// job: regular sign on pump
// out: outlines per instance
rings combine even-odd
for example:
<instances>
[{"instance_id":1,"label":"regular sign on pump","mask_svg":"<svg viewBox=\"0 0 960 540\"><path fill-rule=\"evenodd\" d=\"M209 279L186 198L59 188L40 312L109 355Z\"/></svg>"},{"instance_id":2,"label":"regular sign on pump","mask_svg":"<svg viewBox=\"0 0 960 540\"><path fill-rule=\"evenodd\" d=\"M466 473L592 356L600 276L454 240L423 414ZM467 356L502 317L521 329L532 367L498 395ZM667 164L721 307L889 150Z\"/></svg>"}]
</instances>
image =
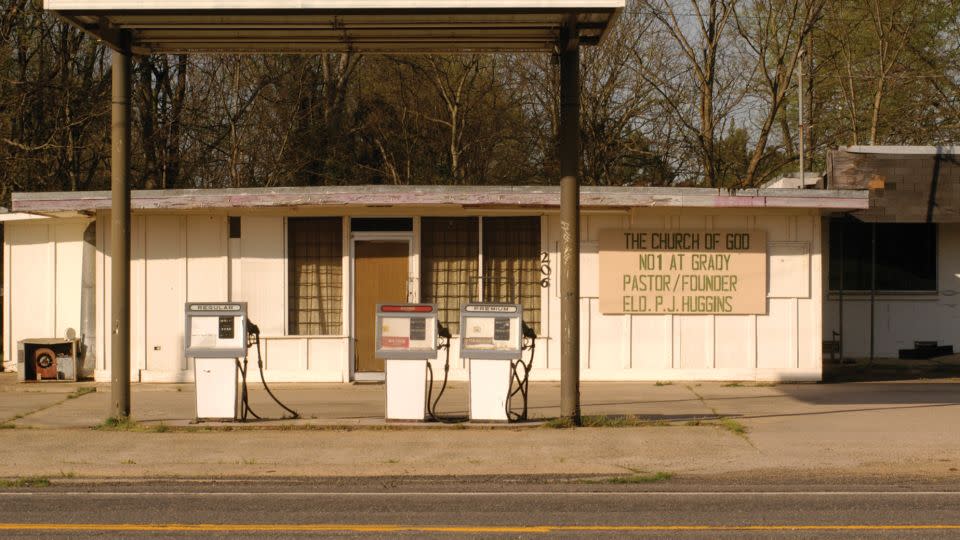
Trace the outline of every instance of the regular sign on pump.
<instances>
[{"instance_id":1,"label":"regular sign on pump","mask_svg":"<svg viewBox=\"0 0 960 540\"><path fill-rule=\"evenodd\" d=\"M437 353L437 307L432 304L383 304L377 306L376 337L376 357L387 359L408 359L431 358Z\"/></svg>"}]
</instances>

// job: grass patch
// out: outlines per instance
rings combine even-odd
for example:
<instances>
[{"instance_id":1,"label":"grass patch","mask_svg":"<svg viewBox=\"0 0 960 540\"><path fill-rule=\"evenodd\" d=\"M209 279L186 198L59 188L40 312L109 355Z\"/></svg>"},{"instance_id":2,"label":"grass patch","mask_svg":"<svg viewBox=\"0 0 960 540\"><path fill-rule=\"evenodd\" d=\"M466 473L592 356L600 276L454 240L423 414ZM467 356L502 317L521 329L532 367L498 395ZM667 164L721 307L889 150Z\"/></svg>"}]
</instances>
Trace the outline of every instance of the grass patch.
<instances>
[{"instance_id":1,"label":"grass patch","mask_svg":"<svg viewBox=\"0 0 960 540\"><path fill-rule=\"evenodd\" d=\"M98 426L95 428L97 429L109 431L130 431L139 430L141 426L134 420L131 417L125 416L119 417L110 417Z\"/></svg>"},{"instance_id":2,"label":"grass patch","mask_svg":"<svg viewBox=\"0 0 960 540\"><path fill-rule=\"evenodd\" d=\"M608 484L647 484L667 481L673 478L673 474L668 472L663 472L647 473L639 471L634 471L633 474L584 480L585 483L591 483L595 484L599 483Z\"/></svg>"},{"instance_id":3,"label":"grass patch","mask_svg":"<svg viewBox=\"0 0 960 540\"><path fill-rule=\"evenodd\" d=\"M615 477L608 479L606 483L615 484L638 484L655 483L669 480L673 477L672 473L664 472L657 472L650 474L634 474L626 476Z\"/></svg>"},{"instance_id":4,"label":"grass patch","mask_svg":"<svg viewBox=\"0 0 960 540\"><path fill-rule=\"evenodd\" d=\"M673 384L673 382L671 381L658 381L656 382L655 382L654 386L669 386Z\"/></svg>"},{"instance_id":5,"label":"grass patch","mask_svg":"<svg viewBox=\"0 0 960 540\"><path fill-rule=\"evenodd\" d=\"M719 421L719 425L723 428L733 433L738 435L745 436L747 432L747 427L741 423L735 420L728 418L724 418Z\"/></svg>"},{"instance_id":6,"label":"grass patch","mask_svg":"<svg viewBox=\"0 0 960 540\"><path fill-rule=\"evenodd\" d=\"M96 392L96 387L82 387L77 389L73 392L67 395L67 399L75 399L80 397L84 395Z\"/></svg>"},{"instance_id":7,"label":"grass patch","mask_svg":"<svg viewBox=\"0 0 960 540\"><path fill-rule=\"evenodd\" d=\"M723 387L742 387L743 385L742 383L738 382L729 382L731 383L724 384Z\"/></svg>"},{"instance_id":8,"label":"grass patch","mask_svg":"<svg viewBox=\"0 0 960 540\"><path fill-rule=\"evenodd\" d=\"M124 465L135 465L136 463L133 459L129 459L129 458L121 461L120 463Z\"/></svg>"},{"instance_id":9,"label":"grass patch","mask_svg":"<svg viewBox=\"0 0 960 540\"><path fill-rule=\"evenodd\" d=\"M52 484L49 479L44 477L20 477L22 478L6 479L0 480L0 488L27 488L48 487Z\"/></svg>"},{"instance_id":10,"label":"grass patch","mask_svg":"<svg viewBox=\"0 0 960 540\"><path fill-rule=\"evenodd\" d=\"M0 424L0 430L12 429L16 429L16 425L10 422L6 422L8 423L4 423Z\"/></svg>"},{"instance_id":11,"label":"grass patch","mask_svg":"<svg viewBox=\"0 0 960 540\"><path fill-rule=\"evenodd\" d=\"M146 425L138 422L129 417L124 417L118 418L114 417L110 417L101 424L92 428L96 430L107 431L123 431L153 433L164 433L170 431L170 427L163 423L152 425Z\"/></svg>"}]
</instances>

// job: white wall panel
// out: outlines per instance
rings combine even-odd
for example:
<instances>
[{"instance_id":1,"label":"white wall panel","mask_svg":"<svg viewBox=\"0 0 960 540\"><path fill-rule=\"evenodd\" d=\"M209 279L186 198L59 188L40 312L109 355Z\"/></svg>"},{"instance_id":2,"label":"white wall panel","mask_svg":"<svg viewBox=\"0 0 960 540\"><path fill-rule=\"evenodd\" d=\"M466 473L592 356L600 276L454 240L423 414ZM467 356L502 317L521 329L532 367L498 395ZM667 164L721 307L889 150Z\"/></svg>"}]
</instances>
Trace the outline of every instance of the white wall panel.
<instances>
[{"instance_id":1,"label":"white wall panel","mask_svg":"<svg viewBox=\"0 0 960 540\"><path fill-rule=\"evenodd\" d=\"M599 300L590 298L588 315L590 319L589 351L590 359L590 369L609 370L623 369L625 355L628 359L630 352L629 328L625 329L624 325L628 323L630 315L605 315L599 312Z\"/></svg>"},{"instance_id":2,"label":"white wall panel","mask_svg":"<svg viewBox=\"0 0 960 540\"><path fill-rule=\"evenodd\" d=\"M751 350L756 348L756 339L752 322L756 316L750 315L715 316L715 368L735 368L739 369L750 367Z\"/></svg>"},{"instance_id":3,"label":"white wall panel","mask_svg":"<svg viewBox=\"0 0 960 540\"><path fill-rule=\"evenodd\" d=\"M790 359L796 340L795 312L794 308L795 304L792 299L768 299L768 314L757 317L757 367L762 369L769 368L785 368L794 367Z\"/></svg>"},{"instance_id":4,"label":"white wall panel","mask_svg":"<svg viewBox=\"0 0 960 540\"><path fill-rule=\"evenodd\" d=\"M228 241L227 220L226 216L214 216L192 215L186 218L187 232L186 236L187 248L187 301L199 301L212 302L228 300L229 276L227 253Z\"/></svg>"},{"instance_id":5,"label":"white wall panel","mask_svg":"<svg viewBox=\"0 0 960 540\"><path fill-rule=\"evenodd\" d=\"M55 243L56 298L55 305L56 322L54 336L61 337L72 335L79 338L81 334L80 329L83 237L87 222L64 223L51 226Z\"/></svg>"},{"instance_id":6,"label":"white wall panel","mask_svg":"<svg viewBox=\"0 0 960 540\"><path fill-rule=\"evenodd\" d=\"M303 338L298 338L294 339L266 339L264 364L267 371L305 371L307 367L308 351L307 339Z\"/></svg>"},{"instance_id":7,"label":"white wall panel","mask_svg":"<svg viewBox=\"0 0 960 540\"><path fill-rule=\"evenodd\" d=\"M5 274L6 332L8 351L5 360L10 369L15 369L17 341L30 338L80 337L80 305L83 232L90 221L83 219L55 220L50 218L25 221L7 222L5 226L4 250L7 266Z\"/></svg>"},{"instance_id":8,"label":"white wall panel","mask_svg":"<svg viewBox=\"0 0 960 540\"><path fill-rule=\"evenodd\" d=\"M636 371L670 369L672 365L672 316L666 315L651 315L647 316L631 316L631 366Z\"/></svg>"},{"instance_id":9,"label":"white wall panel","mask_svg":"<svg viewBox=\"0 0 960 540\"><path fill-rule=\"evenodd\" d=\"M173 372L187 369L183 357L184 307L186 300L185 217L173 215L146 216L144 238L146 305L145 333L146 339L146 369L150 371Z\"/></svg>"},{"instance_id":10,"label":"white wall panel","mask_svg":"<svg viewBox=\"0 0 960 540\"><path fill-rule=\"evenodd\" d=\"M10 331L13 348L10 354L16 354L16 343L22 339L55 337L55 312L53 308L55 297L55 252L50 227L45 223L21 222L23 223L7 223L5 227L5 242L11 246L10 290L5 292L10 296L12 320Z\"/></svg>"},{"instance_id":11,"label":"white wall panel","mask_svg":"<svg viewBox=\"0 0 960 540\"><path fill-rule=\"evenodd\" d=\"M241 255L241 290L237 301L247 301L250 320L258 325L264 336L285 336L285 312L286 300L285 241L284 218L279 216L243 216L242 221Z\"/></svg>"}]
</instances>

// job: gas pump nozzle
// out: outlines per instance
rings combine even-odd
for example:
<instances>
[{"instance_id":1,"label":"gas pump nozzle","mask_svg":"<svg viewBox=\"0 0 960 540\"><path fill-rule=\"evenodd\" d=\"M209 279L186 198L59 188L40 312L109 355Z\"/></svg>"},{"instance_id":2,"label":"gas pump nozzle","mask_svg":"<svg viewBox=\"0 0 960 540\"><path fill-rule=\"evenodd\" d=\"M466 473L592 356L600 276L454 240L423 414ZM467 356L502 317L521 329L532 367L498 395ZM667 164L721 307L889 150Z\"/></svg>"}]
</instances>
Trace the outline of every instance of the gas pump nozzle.
<instances>
[{"instance_id":1,"label":"gas pump nozzle","mask_svg":"<svg viewBox=\"0 0 960 540\"><path fill-rule=\"evenodd\" d=\"M538 336L531 326L530 326L524 321L522 321L522 334L524 338L532 340L536 340Z\"/></svg>"},{"instance_id":2,"label":"gas pump nozzle","mask_svg":"<svg viewBox=\"0 0 960 540\"><path fill-rule=\"evenodd\" d=\"M448 327L438 323L438 337L442 338L449 341L452 337L451 333Z\"/></svg>"}]
</instances>

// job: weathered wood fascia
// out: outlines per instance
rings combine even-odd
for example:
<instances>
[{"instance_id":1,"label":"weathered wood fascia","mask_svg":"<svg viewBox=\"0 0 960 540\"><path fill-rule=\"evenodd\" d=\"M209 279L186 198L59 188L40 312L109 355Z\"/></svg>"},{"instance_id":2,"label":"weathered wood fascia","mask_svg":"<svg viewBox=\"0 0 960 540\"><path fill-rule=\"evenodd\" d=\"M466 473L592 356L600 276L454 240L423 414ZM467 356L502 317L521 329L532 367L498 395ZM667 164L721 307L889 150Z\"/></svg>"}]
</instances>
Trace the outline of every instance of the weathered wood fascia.
<instances>
[{"instance_id":1,"label":"weathered wood fascia","mask_svg":"<svg viewBox=\"0 0 960 540\"><path fill-rule=\"evenodd\" d=\"M345 187L231 189L213 190L166 190L134 191L131 195L131 208L139 210L193 210L204 209L310 207L446 207L553 208L559 206L559 189L551 186L466 187L462 186L351 186ZM861 191L796 190L757 189L732 192L709 188L607 187L584 187L581 192L581 205L585 208L669 207L722 208L805 208L868 209L867 192ZM12 199L13 212L35 212L92 211L110 209L110 192L84 192L14 193Z\"/></svg>"}]
</instances>

